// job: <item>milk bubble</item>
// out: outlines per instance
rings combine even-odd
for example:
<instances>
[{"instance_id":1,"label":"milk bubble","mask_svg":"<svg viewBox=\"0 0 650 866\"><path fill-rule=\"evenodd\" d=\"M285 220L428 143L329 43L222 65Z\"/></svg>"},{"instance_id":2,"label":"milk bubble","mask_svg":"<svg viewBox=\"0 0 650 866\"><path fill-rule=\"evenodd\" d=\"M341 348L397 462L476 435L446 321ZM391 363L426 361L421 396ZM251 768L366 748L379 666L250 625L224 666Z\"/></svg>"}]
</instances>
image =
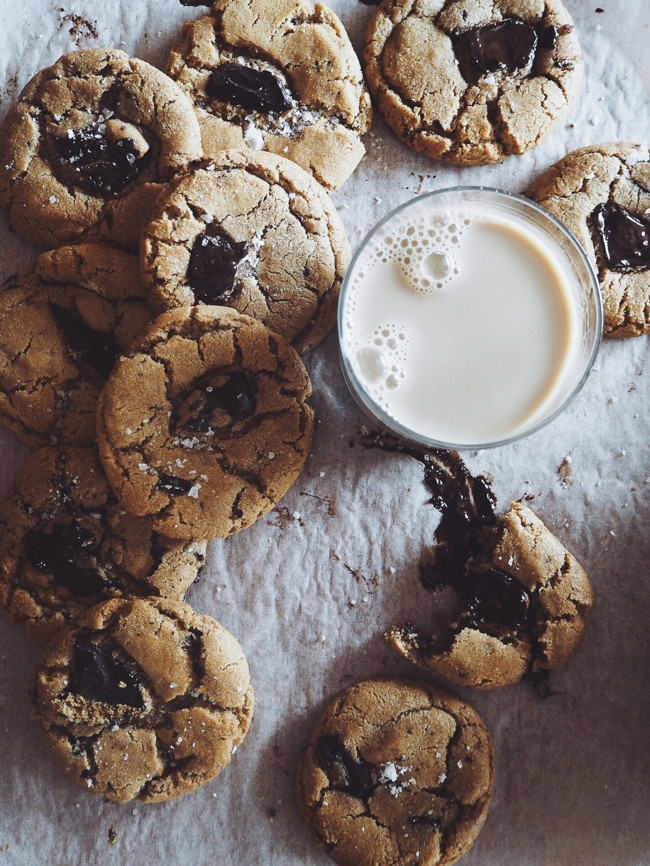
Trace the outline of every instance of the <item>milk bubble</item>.
<instances>
[{"instance_id":1,"label":"milk bubble","mask_svg":"<svg viewBox=\"0 0 650 866\"><path fill-rule=\"evenodd\" d=\"M375 384L381 381L385 378L387 371L387 364L380 350L376 348L366 346L358 350L356 356L359 367L360 376L368 383Z\"/></svg>"}]
</instances>

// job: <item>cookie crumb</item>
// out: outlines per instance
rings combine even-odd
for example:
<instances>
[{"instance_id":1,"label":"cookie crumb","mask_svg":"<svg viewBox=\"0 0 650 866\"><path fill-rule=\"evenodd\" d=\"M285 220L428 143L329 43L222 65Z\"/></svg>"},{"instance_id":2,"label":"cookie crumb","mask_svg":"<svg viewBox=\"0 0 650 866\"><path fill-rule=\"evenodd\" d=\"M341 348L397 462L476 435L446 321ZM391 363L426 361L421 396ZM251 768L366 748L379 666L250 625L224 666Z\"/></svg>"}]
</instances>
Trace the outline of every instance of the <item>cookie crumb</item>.
<instances>
[{"instance_id":1,"label":"cookie crumb","mask_svg":"<svg viewBox=\"0 0 650 866\"><path fill-rule=\"evenodd\" d=\"M108 827L108 843L113 846L116 845L117 835L113 826Z\"/></svg>"}]
</instances>

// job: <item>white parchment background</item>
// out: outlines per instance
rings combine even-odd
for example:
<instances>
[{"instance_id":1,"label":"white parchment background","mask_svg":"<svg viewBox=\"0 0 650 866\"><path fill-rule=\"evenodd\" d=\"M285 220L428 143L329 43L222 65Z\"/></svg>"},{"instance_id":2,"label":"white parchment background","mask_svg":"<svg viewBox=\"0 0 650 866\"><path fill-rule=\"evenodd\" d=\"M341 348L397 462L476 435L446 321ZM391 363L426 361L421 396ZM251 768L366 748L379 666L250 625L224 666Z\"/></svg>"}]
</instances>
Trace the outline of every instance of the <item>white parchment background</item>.
<instances>
[{"instance_id":1,"label":"white parchment background","mask_svg":"<svg viewBox=\"0 0 650 866\"><path fill-rule=\"evenodd\" d=\"M239 638L251 665L257 708L249 735L225 773L201 790L169 804L117 806L86 793L61 778L42 750L36 726L27 717L27 682L38 656L17 627L0 618L0 866L130 864L326 866L330 859L315 847L297 811L292 785L298 754L309 729L328 701L342 688L367 675L418 672L386 648L380 635L387 626L410 618L425 628L429 598L418 582L417 563L423 547L431 543L438 515L428 504L420 466L408 458L348 446L364 421L347 393L338 367L334 334L308 357L318 424L306 470L276 511L239 535L210 545L209 565L187 601L215 617ZM499 762L496 790L487 825L462 866L648 866L650 862L650 586L650 449L650 358L647 338L605 343L586 387L562 418L527 440L497 450L465 455L472 470L492 473L501 506L529 492L535 510L583 562L592 579L598 599L583 644L551 682L558 693L542 702L526 683L483 695L457 689L479 709L495 737ZM577 24L587 63L586 84L566 123L534 151L491 168L454 169L432 162L401 145L377 118L367 142L368 156L335 199L355 247L372 223L416 192L457 184L487 184L520 192L534 175L575 147L605 141L650 139L650 2L646 0L565 0ZM0 114L35 72L74 47L116 46L161 66L183 18L206 14L171 0L0 0ZM0 280L34 259L35 252L0 223ZM358 48L371 9L354 0L331 0ZM27 449L2 430L0 492L4 492ZM570 455L573 477L563 485L557 470ZM93 23L99 37L71 17L76 14Z\"/></svg>"}]
</instances>

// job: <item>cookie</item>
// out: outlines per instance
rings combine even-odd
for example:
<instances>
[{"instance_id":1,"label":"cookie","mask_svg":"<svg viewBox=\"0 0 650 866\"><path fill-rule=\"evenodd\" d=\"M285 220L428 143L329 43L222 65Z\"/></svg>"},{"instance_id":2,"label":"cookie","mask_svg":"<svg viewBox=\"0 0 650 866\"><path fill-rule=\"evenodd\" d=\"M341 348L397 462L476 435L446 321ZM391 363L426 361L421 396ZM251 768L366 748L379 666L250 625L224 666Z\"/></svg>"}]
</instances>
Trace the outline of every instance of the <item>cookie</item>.
<instances>
[{"instance_id":1,"label":"cookie","mask_svg":"<svg viewBox=\"0 0 650 866\"><path fill-rule=\"evenodd\" d=\"M571 153L552 166L533 183L527 194L563 222L579 240L598 275L604 306L604 330L607 335L615 337L634 337L650 332L650 151L647 146L629 143L610 143L581 148Z\"/></svg>"},{"instance_id":2,"label":"cookie","mask_svg":"<svg viewBox=\"0 0 650 866\"><path fill-rule=\"evenodd\" d=\"M0 503L0 604L13 620L24 625L30 638L43 642L78 613L106 598L129 596L158 596L181 600L205 560L206 541L172 541L153 530L151 518L128 515L114 497L94 448L71 446L66 448L45 447L34 452L18 470L11 491Z\"/></svg>"},{"instance_id":3,"label":"cookie","mask_svg":"<svg viewBox=\"0 0 650 866\"><path fill-rule=\"evenodd\" d=\"M450 692L425 681L381 678L363 681L343 692L329 707L316 726L300 761L298 776L298 799L308 824L331 858L343 866L445 866L456 862L472 846L487 816L495 774L495 756L491 736L475 710Z\"/></svg>"},{"instance_id":4,"label":"cookie","mask_svg":"<svg viewBox=\"0 0 650 866\"><path fill-rule=\"evenodd\" d=\"M165 74L146 63L114 48L73 51L36 75L24 89L0 128L0 199L14 229L35 244L47 248L82 240L108 240L137 251L140 230L147 220L149 207L163 184L192 161L202 156L198 123L189 100Z\"/></svg>"},{"instance_id":5,"label":"cookie","mask_svg":"<svg viewBox=\"0 0 650 866\"><path fill-rule=\"evenodd\" d=\"M515 683L527 674L537 675L562 666L582 636L593 599L590 583L584 570L574 557L527 506L514 501L507 512L490 525L474 530L462 529L455 540L449 536L423 575L426 584L435 591L450 585L456 597L445 629L432 635L419 633L413 626L394 627L385 636L392 648L413 662L458 684L488 689Z\"/></svg>"},{"instance_id":6,"label":"cookie","mask_svg":"<svg viewBox=\"0 0 650 866\"><path fill-rule=\"evenodd\" d=\"M521 154L538 144L563 116L579 88L582 76L580 52L571 17L559 0L436 0L426 3L419 0L386 0L374 14L367 29L363 65L369 88L388 125L403 142L430 157L462 165L481 165L499 162L513 154Z\"/></svg>"},{"instance_id":7,"label":"cookie","mask_svg":"<svg viewBox=\"0 0 650 866\"><path fill-rule=\"evenodd\" d=\"M272 508L299 475L310 448L314 415L307 402L312 386L300 358L285 340L258 321L225 307L202 306L178 308L160 316L116 364L98 403L98 434L100 455L111 485L128 512L138 515L151 515L154 529L174 538L220 538L245 528Z\"/></svg>"},{"instance_id":8,"label":"cookie","mask_svg":"<svg viewBox=\"0 0 650 866\"><path fill-rule=\"evenodd\" d=\"M224 304L257 318L292 343L300 353L316 345L335 322L339 288L350 258L349 245L341 222L328 196L310 176L292 162L268 153L228 151L220 154L214 162L171 184L152 209L152 220L143 232L141 252L144 282L149 288L150 304L158 311L189 304Z\"/></svg>"},{"instance_id":9,"label":"cookie","mask_svg":"<svg viewBox=\"0 0 650 866\"><path fill-rule=\"evenodd\" d=\"M236 639L212 618L194 611L188 604L158 599L114 599L92 607L53 638L35 675L31 714L41 722L48 751L68 778L90 791L120 803L136 799L146 802L166 801L196 789L220 773L246 735L251 720L253 699L247 662Z\"/></svg>"},{"instance_id":10,"label":"cookie","mask_svg":"<svg viewBox=\"0 0 650 866\"><path fill-rule=\"evenodd\" d=\"M366 151L359 137L371 127L371 105L357 58L341 22L328 7L303 0L280 0L271 4L262 0L217 0L206 17L186 22L171 51L166 71L194 102L201 127L203 147L207 157L215 158L220 150L233 148L269 151L289 158L314 176L328 190L339 188L354 170Z\"/></svg>"},{"instance_id":11,"label":"cookie","mask_svg":"<svg viewBox=\"0 0 650 866\"><path fill-rule=\"evenodd\" d=\"M146 291L140 280L138 257L100 243L63 247L41 254L34 267L8 278L0 295L0 420L30 446L72 442L89 443L96 441L95 416L98 395L117 357L153 317L146 303Z\"/></svg>"}]
</instances>

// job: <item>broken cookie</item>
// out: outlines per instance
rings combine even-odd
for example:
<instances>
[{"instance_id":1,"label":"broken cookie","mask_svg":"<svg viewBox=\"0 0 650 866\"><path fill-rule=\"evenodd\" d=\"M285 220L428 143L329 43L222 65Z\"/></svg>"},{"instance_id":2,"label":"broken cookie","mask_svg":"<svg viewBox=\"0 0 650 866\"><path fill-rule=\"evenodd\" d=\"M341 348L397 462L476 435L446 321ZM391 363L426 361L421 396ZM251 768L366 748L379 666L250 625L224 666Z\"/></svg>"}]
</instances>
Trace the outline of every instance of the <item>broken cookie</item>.
<instances>
[{"instance_id":1,"label":"broken cookie","mask_svg":"<svg viewBox=\"0 0 650 866\"><path fill-rule=\"evenodd\" d=\"M248 731L252 715L253 694L246 660L236 639L212 618L194 611L188 604L154 599L116 599L94 606L54 637L36 674L32 697L32 715L41 722L48 751L68 778L80 786L116 802L127 802L135 798L145 802L161 802L180 796L208 782L224 768Z\"/></svg>"},{"instance_id":2,"label":"broken cookie","mask_svg":"<svg viewBox=\"0 0 650 866\"><path fill-rule=\"evenodd\" d=\"M484 477L473 477L455 452L436 450L424 455L403 448L425 464L425 480L433 495L432 502L442 513L431 563L422 564L423 585L439 594L438 617L440 621L434 633L420 634L412 625L392 628L385 636L390 647L418 665L438 673L457 684L489 689L514 683L529 673L535 679L564 663L581 638L592 602L592 592L588 577L577 560L526 505L514 501L503 517L494 515L495 500Z\"/></svg>"},{"instance_id":3,"label":"broken cookie","mask_svg":"<svg viewBox=\"0 0 650 866\"><path fill-rule=\"evenodd\" d=\"M413 0L386 0L372 17L367 31L363 64L368 86L388 124L403 142L431 157L463 165L480 165L498 162L532 148L558 123L576 94L582 78L582 62L572 20L560 0L496 0L486 3L469 0L440 0L424 3Z\"/></svg>"},{"instance_id":4,"label":"broken cookie","mask_svg":"<svg viewBox=\"0 0 650 866\"><path fill-rule=\"evenodd\" d=\"M357 683L337 697L317 724L302 755L298 773L298 802L314 835L333 860L342 866L414 866L450 866L470 849L486 819L495 775L495 756L491 737L474 708L444 689L422 681L380 678Z\"/></svg>"}]
</instances>

